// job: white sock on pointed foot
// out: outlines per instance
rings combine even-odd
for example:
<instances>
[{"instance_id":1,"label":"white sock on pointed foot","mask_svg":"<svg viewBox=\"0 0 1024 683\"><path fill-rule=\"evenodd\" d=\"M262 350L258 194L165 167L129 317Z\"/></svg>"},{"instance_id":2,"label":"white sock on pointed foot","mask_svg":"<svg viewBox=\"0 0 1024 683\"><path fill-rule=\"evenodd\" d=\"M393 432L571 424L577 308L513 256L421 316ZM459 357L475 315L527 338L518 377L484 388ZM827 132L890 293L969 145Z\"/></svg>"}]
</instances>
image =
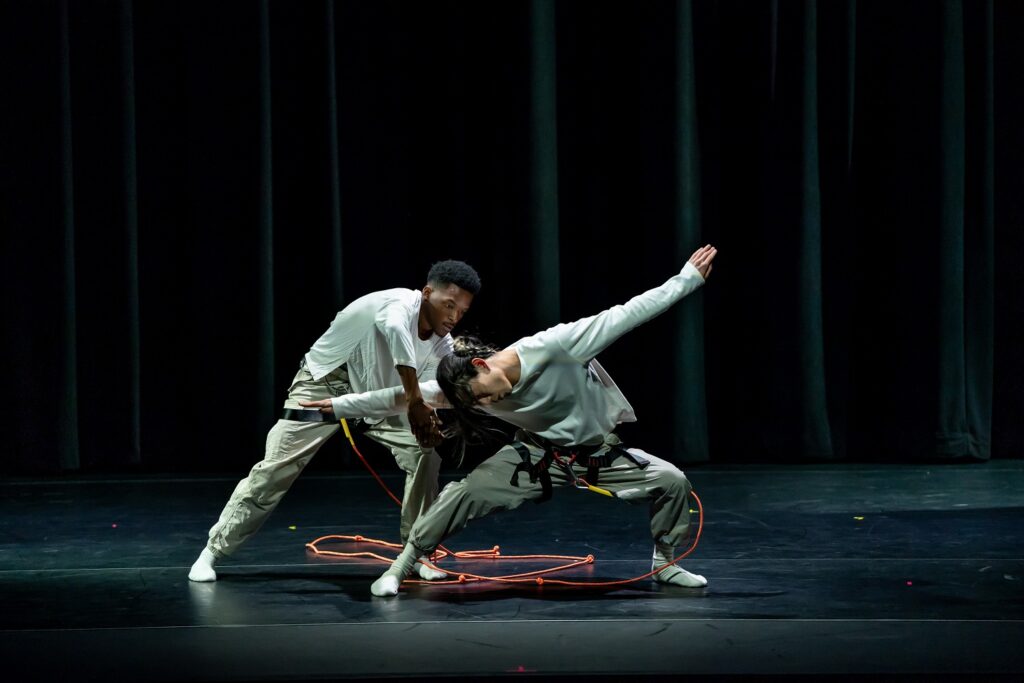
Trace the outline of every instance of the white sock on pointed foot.
<instances>
[{"instance_id":1,"label":"white sock on pointed foot","mask_svg":"<svg viewBox=\"0 0 1024 683\"><path fill-rule=\"evenodd\" d=\"M432 568L423 563L430 560L427 556L421 556L415 565L417 573L421 579L428 581L438 581L447 578L448 576L445 572Z\"/></svg>"},{"instance_id":2,"label":"white sock on pointed foot","mask_svg":"<svg viewBox=\"0 0 1024 683\"><path fill-rule=\"evenodd\" d=\"M192 566L189 573L189 580L196 582L213 582L217 580L217 575L214 569L217 559L215 555L208 548L204 548L199 557Z\"/></svg>"},{"instance_id":3,"label":"white sock on pointed foot","mask_svg":"<svg viewBox=\"0 0 1024 683\"><path fill-rule=\"evenodd\" d=\"M378 597L389 597L397 595L400 584L402 579L394 574L388 571L371 584L371 594Z\"/></svg>"},{"instance_id":4,"label":"white sock on pointed foot","mask_svg":"<svg viewBox=\"0 0 1024 683\"><path fill-rule=\"evenodd\" d=\"M673 564L651 577L657 582L664 584L685 587L702 587L707 585L707 579L701 575L693 574ZM671 562L675 555L675 548L659 545L655 549L652 559L652 570L657 569Z\"/></svg>"},{"instance_id":5,"label":"white sock on pointed foot","mask_svg":"<svg viewBox=\"0 0 1024 683\"><path fill-rule=\"evenodd\" d=\"M397 595L400 584L411 572L417 559L422 553L411 544L407 544L402 552L387 571L382 574L371 586L371 592L374 596L383 597L388 597Z\"/></svg>"}]
</instances>

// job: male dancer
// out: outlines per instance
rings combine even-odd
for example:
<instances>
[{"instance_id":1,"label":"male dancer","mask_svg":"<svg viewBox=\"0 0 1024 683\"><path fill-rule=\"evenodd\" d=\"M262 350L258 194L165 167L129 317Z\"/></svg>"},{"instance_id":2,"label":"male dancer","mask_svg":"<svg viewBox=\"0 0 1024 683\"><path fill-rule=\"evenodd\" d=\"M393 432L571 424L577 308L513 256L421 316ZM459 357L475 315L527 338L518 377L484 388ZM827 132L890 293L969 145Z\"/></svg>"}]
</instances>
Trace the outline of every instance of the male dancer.
<instances>
[{"instance_id":1,"label":"male dancer","mask_svg":"<svg viewBox=\"0 0 1024 683\"><path fill-rule=\"evenodd\" d=\"M473 420L480 410L519 427L515 442L484 461L464 479L447 485L432 508L414 524L403 552L370 589L375 596L394 596L418 558L433 551L442 541L463 528L469 520L549 496L553 485L594 484L629 502L649 502L654 551L652 569L663 568L653 579L664 584L691 587L706 586L707 580L670 563L689 531L689 481L675 465L637 449L625 449L613 431L618 423L636 421L635 412L595 356L628 331L658 315L703 284L710 273L716 250L709 244L695 252L681 272L661 285L595 316L559 325L521 340L502 350L480 347L459 351L441 361L438 371L439 390L430 382L421 389L429 402L454 407L464 432L479 431ZM340 416L386 414L403 409L402 392L392 389L309 404Z\"/></svg>"},{"instance_id":2,"label":"male dancer","mask_svg":"<svg viewBox=\"0 0 1024 683\"><path fill-rule=\"evenodd\" d=\"M371 422L366 435L389 449L406 476L399 532L404 543L415 520L432 504L437 494L437 475L441 459L433 448L438 442L434 412L423 399L418 381L433 380L439 361L453 350L450 332L468 310L481 282L475 270L464 262L448 260L432 265L423 290L389 289L365 295L346 306L306 354L291 385L281 418L268 434L264 459L253 467L248 477L239 482L209 535L207 544L189 572L190 581L216 581L215 562L228 556L257 531L322 444L340 428L336 420L317 411L302 409L300 402L340 396L350 392L366 392L400 385L404 410ZM429 580L445 576L420 563L419 576Z\"/></svg>"}]
</instances>

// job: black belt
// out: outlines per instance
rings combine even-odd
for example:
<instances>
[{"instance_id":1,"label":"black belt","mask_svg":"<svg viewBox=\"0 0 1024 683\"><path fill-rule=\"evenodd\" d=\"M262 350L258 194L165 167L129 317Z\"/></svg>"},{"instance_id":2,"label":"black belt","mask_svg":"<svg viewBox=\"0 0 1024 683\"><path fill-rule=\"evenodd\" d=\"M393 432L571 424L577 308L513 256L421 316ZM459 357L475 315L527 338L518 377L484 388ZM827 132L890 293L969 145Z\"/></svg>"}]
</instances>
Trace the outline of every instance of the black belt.
<instances>
[{"instance_id":1,"label":"black belt","mask_svg":"<svg viewBox=\"0 0 1024 683\"><path fill-rule=\"evenodd\" d=\"M558 445L534 434L523 431L525 441L542 449L546 452L553 452L559 456L574 457L575 464L584 467L608 467L620 456L626 457L640 469L644 469L649 465L649 461L642 456L631 454L621 443L609 446L607 451L601 456L592 455L599 451L607 445L603 443L594 445Z\"/></svg>"},{"instance_id":2,"label":"black belt","mask_svg":"<svg viewBox=\"0 0 1024 683\"><path fill-rule=\"evenodd\" d=\"M316 409L286 409L283 410L281 419L293 421L310 422L318 422L333 423L337 421L332 414L325 414Z\"/></svg>"},{"instance_id":3,"label":"black belt","mask_svg":"<svg viewBox=\"0 0 1024 683\"><path fill-rule=\"evenodd\" d=\"M550 452L554 451L560 455L570 456L576 454L578 458L582 458L587 457L605 447L605 443L601 443L590 445L559 445L554 443L535 434L520 430L516 435L522 437L521 441L542 449L546 452Z\"/></svg>"}]
</instances>

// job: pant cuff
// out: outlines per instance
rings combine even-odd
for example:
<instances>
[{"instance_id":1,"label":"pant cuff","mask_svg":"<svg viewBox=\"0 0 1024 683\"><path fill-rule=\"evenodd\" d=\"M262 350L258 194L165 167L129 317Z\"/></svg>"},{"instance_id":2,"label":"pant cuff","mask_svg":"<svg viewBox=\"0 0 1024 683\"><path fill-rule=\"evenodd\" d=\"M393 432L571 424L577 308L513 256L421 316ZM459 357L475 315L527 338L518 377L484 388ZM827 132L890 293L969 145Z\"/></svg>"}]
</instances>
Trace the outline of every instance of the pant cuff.
<instances>
[{"instance_id":1,"label":"pant cuff","mask_svg":"<svg viewBox=\"0 0 1024 683\"><path fill-rule=\"evenodd\" d=\"M217 560L221 560L225 559L229 557L229 553L224 552L216 548L209 544L207 544L206 548Z\"/></svg>"}]
</instances>

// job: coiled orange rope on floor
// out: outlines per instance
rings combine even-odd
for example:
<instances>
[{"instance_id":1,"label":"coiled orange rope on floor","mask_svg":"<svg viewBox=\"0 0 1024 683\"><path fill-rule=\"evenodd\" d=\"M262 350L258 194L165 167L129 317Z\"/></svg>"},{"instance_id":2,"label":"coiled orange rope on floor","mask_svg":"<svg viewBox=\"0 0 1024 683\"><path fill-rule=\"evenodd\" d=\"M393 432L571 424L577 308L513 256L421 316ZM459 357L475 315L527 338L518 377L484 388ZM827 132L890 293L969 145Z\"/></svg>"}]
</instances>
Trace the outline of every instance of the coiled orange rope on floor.
<instances>
[{"instance_id":1,"label":"coiled orange rope on floor","mask_svg":"<svg viewBox=\"0 0 1024 683\"><path fill-rule=\"evenodd\" d=\"M687 550L667 564L640 576L627 579L604 581L575 581L563 579L544 579L543 575L554 573L593 563L595 559L592 554L585 557L541 554L521 555L502 555L499 546L484 550L452 551L442 546L438 547L427 566L456 578L434 581L407 580L403 583L442 585L487 581L510 584L533 583L540 586L546 584L577 587L606 587L623 586L649 578L691 554L698 544L703 528L703 508L699 497L691 490L690 494L697 504L699 516L698 528L692 543ZM569 561L566 564L522 573L499 576L491 576L451 571L435 564L448 556L459 559L526 560L544 559ZM329 541L341 541L369 544L401 551L402 545L359 535L345 535L333 534L320 537L306 544L307 548L316 554L331 557L373 559L390 565L394 559L371 551L349 552L321 549L318 544ZM346 437L357 456L389 497L401 507L401 502L391 491L371 466L356 445L346 420L342 418L341 423Z\"/></svg>"}]
</instances>

